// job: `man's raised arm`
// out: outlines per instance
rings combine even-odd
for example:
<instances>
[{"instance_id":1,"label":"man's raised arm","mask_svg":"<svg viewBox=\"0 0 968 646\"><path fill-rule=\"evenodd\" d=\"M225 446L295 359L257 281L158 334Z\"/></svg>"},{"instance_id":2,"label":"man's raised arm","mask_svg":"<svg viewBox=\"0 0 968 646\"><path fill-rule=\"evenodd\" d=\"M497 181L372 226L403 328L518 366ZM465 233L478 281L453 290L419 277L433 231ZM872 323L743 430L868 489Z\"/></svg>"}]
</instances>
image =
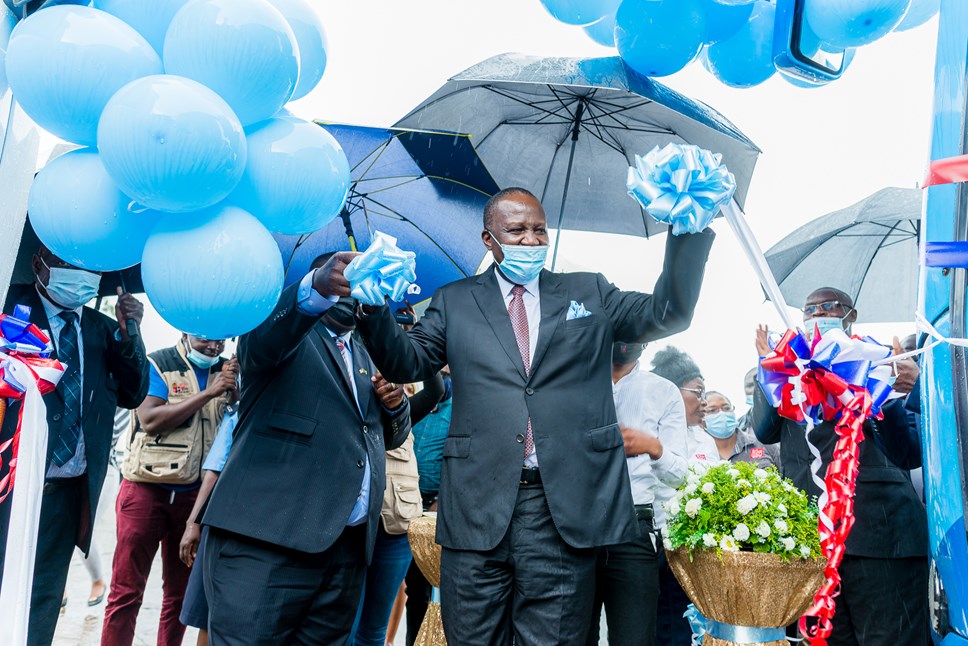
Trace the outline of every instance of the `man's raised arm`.
<instances>
[{"instance_id":1,"label":"man's raised arm","mask_svg":"<svg viewBox=\"0 0 968 646\"><path fill-rule=\"evenodd\" d=\"M443 303L445 291L437 290L427 311L410 332L406 332L396 323L387 305L377 308L366 308L358 318L357 325L372 359L384 377L395 383L411 383L432 378L447 363L446 348L446 327Z\"/></svg>"}]
</instances>

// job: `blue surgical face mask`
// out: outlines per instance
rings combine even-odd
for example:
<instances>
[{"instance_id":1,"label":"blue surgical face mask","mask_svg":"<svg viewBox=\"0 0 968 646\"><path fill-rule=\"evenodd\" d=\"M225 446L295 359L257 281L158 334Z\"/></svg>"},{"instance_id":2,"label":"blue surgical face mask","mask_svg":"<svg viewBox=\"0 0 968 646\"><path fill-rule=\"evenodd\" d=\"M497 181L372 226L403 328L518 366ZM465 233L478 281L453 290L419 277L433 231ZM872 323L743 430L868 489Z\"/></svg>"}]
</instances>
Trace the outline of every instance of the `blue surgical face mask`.
<instances>
[{"instance_id":1,"label":"blue surgical face mask","mask_svg":"<svg viewBox=\"0 0 968 646\"><path fill-rule=\"evenodd\" d=\"M719 439L726 439L732 436L735 432L738 425L737 419L734 412L721 412L708 415L704 418L706 432L713 437Z\"/></svg>"},{"instance_id":2,"label":"blue surgical face mask","mask_svg":"<svg viewBox=\"0 0 968 646\"><path fill-rule=\"evenodd\" d=\"M498 266L505 277L513 283L523 285L538 277L545 264L548 249L547 245L536 246L522 245L504 245L497 241L496 237L491 233L492 237L501 249L505 256Z\"/></svg>"},{"instance_id":3,"label":"blue surgical face mask","mask_svg":"<svg viewBox=\"0 0 968 646\"><path fill-rule=\"evenodd\" d=\"M819 330L821 337L827 332L831 330L837 330L844 331L843 318L833 317L816 317L818 318L807 319L804 323L808 337L812 337L815 328Z\"/></svg>"},{"instance_id":4,"label":"blue surgical face mask","mask_svg":"<svg viewBox=\"0 0 968 646\"><path fill-rule=\"evenodd\" d=\"M187 357L190 362L200 369L209 369L219 362L220 356L215 356L213 357L198 351L194 348L190 348Z\"/></svg>"},{"instance_id":5,"label":"blue surgical face mask","mask_svg":"<svg viewBox=\"0 0 968 646\"><path fill-rule=\"evenodd\" d=\"M48 267L49 273L49 278L46 290L52 301L64 308L72 310L82 306L97 297L101 279L101 275L79 269L71 269L60 267Z\"/></svg>"},{"instance_id":6,"label":"blue surgical face mask","mask_svg":"<svg viewBox=\"0 0 968 646\"><path fill-rule=\"evenodd\" d=\"M745 399L747 407L752 407L754 402L754 397L753 393L748 395L747 394Z\"/></svg>"}]
</instances>

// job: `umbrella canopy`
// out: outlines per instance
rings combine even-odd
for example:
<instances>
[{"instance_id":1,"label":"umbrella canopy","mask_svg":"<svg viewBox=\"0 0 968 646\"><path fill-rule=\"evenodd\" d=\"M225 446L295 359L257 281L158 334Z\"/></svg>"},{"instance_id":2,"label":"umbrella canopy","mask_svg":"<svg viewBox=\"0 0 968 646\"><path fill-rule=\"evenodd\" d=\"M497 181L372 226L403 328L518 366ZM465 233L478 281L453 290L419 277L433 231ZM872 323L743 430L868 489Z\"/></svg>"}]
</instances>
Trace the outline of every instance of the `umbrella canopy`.
<instances>
[{"instance_id":1,"label":"umbrella canopy","mask_svg":"<svg viewBox=\"0 0 968 646\"><path fill-rule=\"evenodd\" d=\"M808 295L818 287L832 287L842 290L853 298L860 322L912 321L914 317L918 279L918 250L923 192L919 189L885 188L849 207L823 216L796 230L766 252L767 260L779 284L782 294L791 305L802 305Z\"/></svg>"},{"instance_id":2,"label":"umbrella canopy","mask_svg":"<svg viewBox=\"0 0 968 646\"><path fill-rule=\"evenodd\" d=\"M380 231L398 238L399 248L417 253L417 280L408 300L414 304L429 298L438 287L476 273L486 251L481 240L483 208L487 199L499 189L478 156L466 135L401 129L386 129L344 125L320 124L340 143L350 162L352 182L342 219L337 219L319 231L303 236L276 235L287 268L286 285L302 279L314 258L325 252L350 249L345 221L349 221L359 249L364 250L369 244L373 231Z\"/></svg>"},{"instance_id":3,"label":"umbrella canopy","mask_svg":"<svg viewBox=\"0 0 968 646\"><path fill-rule=\"evenodd\" d=\"M665 231L666 227L656 223L626 194L626 175L635 155L669 143L693 144L723 155L723 160L737 180L736 201L743 206L759 149L734 126L708 106L689 99L631 70L617 57L587 59L535 57L505 53L478 64L457 75L396 124L400 127L427 128L470 133L476 150L501 187L520 186L533 192L545 207L550 227L643 236Z\"/></svg>"}]
</instances>

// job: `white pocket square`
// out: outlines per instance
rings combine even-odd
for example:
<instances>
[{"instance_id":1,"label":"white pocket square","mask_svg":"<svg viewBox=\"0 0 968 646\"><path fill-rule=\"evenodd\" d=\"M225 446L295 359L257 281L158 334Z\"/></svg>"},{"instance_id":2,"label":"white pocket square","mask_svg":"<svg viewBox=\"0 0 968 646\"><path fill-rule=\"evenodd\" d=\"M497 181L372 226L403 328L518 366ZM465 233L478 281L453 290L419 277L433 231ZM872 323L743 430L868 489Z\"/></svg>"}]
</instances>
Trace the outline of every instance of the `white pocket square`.
<instances>
[{"instance_id":1,"label":"white pocket square","mask_svg":"<svg viewBox=\"0 0 968 646\"><path fill-rule=\"evenodd\" d=\"M585 308L583 304L572 300L565 320L573 320L587 317L593 314Z\"/></svg>"}]
</instances>

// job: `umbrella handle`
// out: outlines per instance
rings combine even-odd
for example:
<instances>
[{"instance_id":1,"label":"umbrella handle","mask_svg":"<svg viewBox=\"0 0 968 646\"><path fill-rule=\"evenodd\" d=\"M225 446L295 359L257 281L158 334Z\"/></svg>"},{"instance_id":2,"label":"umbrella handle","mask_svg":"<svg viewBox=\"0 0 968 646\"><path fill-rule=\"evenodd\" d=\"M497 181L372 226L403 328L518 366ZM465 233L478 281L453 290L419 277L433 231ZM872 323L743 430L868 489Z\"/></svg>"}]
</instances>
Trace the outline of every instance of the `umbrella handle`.
<instances>
[{"instance_id":1,"label":"umbrella handle","mask_svg":"<svg viewBox=\"0 0 968 646\"><path fill-rule=\"evenodd\" d=\"M129 339L133 339L140 336L140 329L138 323L133 319L126 319L125 324ZM124 278L123 271L118 274L123 292L127 293L126 284Z\"/></svg>"},{"instance_id":2,"label":"umbrella handle","mask_svg":"<svg viewBox=\"0 0 968 646\"><path fill-rule=\"evenodd\" d=\"M346 235L350 246L350 250L354 252L358 252L358 249L353 229L349 211L344 207L340 213L340 217L344 225Z\"/></svg>"}]
</instances>

